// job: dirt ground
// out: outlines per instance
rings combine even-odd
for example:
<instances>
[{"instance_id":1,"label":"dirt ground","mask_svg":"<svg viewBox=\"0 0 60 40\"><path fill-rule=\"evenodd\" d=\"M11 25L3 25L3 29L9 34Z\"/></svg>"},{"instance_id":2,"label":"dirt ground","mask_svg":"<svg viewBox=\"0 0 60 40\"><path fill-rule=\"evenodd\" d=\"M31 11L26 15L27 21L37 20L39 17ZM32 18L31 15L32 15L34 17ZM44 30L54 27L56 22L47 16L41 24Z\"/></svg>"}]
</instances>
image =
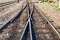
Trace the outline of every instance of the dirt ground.
<instances>
[{"instance_id":1,"label":"dirt ground","mask_svg":"<svg viewBox=\"0 0 60 40\"><path fill-rule=\"evenodd\" d=\"M15 1L13 0L0 0L0 3L8 2L11 1Z\"/></svg>"},{"instance_id":2,"label":"dirt ground","mask_svg":"<svg viewBox=\"0 0 60 40\"><path fill-rule=\"evenodd\" d=\"M0 28L4 25L10 20L17 15L20 10L22 7L22 5L25 3L22 1L19 3L15 3L15 5L11 6L10 7L5 9L5 12L3 9L0 13Z\"/></svg>"},{"instance_id":3,"label":"dirt ground","mask_svg":"<svg viewBox=\"0 0 60 40\"><path fill-rule=\"evenodd\" d=\"M43 3L35 3L36 6L42 11L43 11L43 12L50 21L55 21L52 23L56 26L60 26L60 13L57 13L55 9L47 7L44 7Z\"/></svg>"},{"instance_id":4,"label":"dirt ground","mask_svg":"<svg viewBox=\"0 0 60 40\"><path fill-rule=\"evenodd\" d=\"M10 17L13 17L18 14L18 12L20 11L21 8L24 3L23 2L21 2L18 4L17 2L15 5L11 6L8 8L9 10L6 10L6 12L4 13L5 14L5 13L8 14L5 18L4 21L3 20L1 20L1 18L0 18L0 23L2 23L3 22L4 24L8 21L9 21L9 19L11 19ZM10 31L10 26L9 29L3 30L3 31L6 31L1 34L0 32L0 40L4 40L9 37L10 34L8 34L8 31ZM21 23L22 21L24 21L24 18L21 18L22 19L21 22L19 23L21 26L23 23ZM7 16L9 15L8 19L7 19ZM21 31L18 28L19 32ZM5 17L3 15L0 16ZM26 6L24 5L23 7ZM7 11L9 11L8 13ZM13 25L13 23L11 25ZM12 12L10 13L10 12ZM1 21L3 21L1 22ZM25 26L23 25L23 26ZM7 13L6 12L7 12ZM25 12L24 13L25 13ZM9 14L10 14L10 15ZM5 20L6 19L6 20ZM20 21L20 20L19 20ZM4 22L5 22L5 23ZM17 23L18 24L18 23ZM21 24L20 23L21 23ZM15 26L15 25L14 25ZM12 26L11 26L12 27ZM19 26L20 27L20 26ZM11 29L12 30L12 29ZM20 33L19 34L20 34ZM4 37L4 38L3 38Z\"/></svg>"}]
</instances>

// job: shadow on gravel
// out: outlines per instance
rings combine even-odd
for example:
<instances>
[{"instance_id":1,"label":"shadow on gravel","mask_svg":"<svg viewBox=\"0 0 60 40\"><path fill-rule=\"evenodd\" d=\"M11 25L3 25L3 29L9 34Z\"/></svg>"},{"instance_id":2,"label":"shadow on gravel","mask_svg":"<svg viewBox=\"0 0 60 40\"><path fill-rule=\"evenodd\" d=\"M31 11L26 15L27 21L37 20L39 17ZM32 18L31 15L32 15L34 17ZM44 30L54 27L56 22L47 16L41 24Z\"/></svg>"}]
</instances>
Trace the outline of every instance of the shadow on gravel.
<instances>
[{"instance_id":1,"label":"shadow on gravel","mask_svg":"<svg viewBox=\"0 0 60 40\"><path fill-rule=\"evenodd\" d=\"M32 30L33 40L36 40L36 37L35 32L33 27L32 25Z\"/></svg>"}]
</instances>

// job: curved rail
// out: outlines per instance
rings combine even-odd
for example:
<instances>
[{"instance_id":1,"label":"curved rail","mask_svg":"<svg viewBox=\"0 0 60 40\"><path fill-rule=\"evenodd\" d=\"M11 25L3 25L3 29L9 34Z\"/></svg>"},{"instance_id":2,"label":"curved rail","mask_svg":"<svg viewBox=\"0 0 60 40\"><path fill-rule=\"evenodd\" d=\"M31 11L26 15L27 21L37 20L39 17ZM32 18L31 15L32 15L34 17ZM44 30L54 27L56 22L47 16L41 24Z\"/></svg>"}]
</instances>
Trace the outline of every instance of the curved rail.
<instances>
[{"instance_id":1,"label":"curved rail","mask_svg":"<svg viewBox=\"0 0 60 40\"><path fill-rule=\"evenodd\" d=\"M30 9L28 1L26 0L27 4L28 12L28 16L26 24L21 36L20 40L23 40L24 35L26 32L28 27L29 27L30 40L33 40L32 29L32 19L31 21L34 10L34 5L31 1L31 0L30 1L30 2L33 6L32 11ZM54 26L47 18L41 11L40 13L42 16L46 21L46 23L47 21L53 31L60 37L60 35L56 29L55 30ZM29 25L30 26L28 26L28 25Z\"/></svg>"},{"instance_id":2,"label":"curved rail","mask_svg":"<svg viewBox=\"0 0 60 40\"><path fill-rule=\"evenodd\" d=\"M34 7L32 8L33 10L31 11L30 9L28 0L26 0L27 4L28 12L28 16L26 25L22 34L20 40L23 40L24 35L27 30L27 28L29 28L30 40L33 40L32 29L32 19L31 21L34 10Z\"/></svg>"},{"instance_id":3,"label":"curved rail","mask_svg":"<svg viewBox=\"0 0 60 40\"><path fill-rule=\"evenodd\" d=\"M0 26L0 30L2 30L6 28L6 26L10 24L11 20L14 21L20 14L21 16L21 14L27 6L27 4L23 7L22 7L18 14L10 20L4 25L1 27Z\"/></svg>"}]
</instances>

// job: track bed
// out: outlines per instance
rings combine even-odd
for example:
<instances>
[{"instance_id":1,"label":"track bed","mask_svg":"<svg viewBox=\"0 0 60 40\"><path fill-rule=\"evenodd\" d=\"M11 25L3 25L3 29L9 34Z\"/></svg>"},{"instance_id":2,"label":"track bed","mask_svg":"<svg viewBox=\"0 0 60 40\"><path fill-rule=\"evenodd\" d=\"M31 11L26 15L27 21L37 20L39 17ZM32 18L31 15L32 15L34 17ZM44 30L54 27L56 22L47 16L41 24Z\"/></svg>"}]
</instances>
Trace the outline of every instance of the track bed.
<instances>
[{"instance_id":1,"label":"track bed","mask_svg":"<svg viewBox=\"0 0 60 40\"><path fill-rule=\"evenodd\" d=\"M56 37L56 36L53 31L55 30L53 28L52 31L51 31L48 21L47 22L44 18L46 17L43 17L39 11L30 3L28 5L28 1L27 3L27 8L26 6L25 10L22 11L21 14L20 14L16 17L14 21L12 20L9 25L8 25L6 29L5 28L1 34L0 32L1 37L0 35L0 40L58 40ZM34 8L34 12L33 10ZM29 10L29 8L30 8L30 9ZM33 14L32 15L32 13L33 13ZM52 28L52 27L51 26L51 28Z\"/></svg>"},{"instance_id":2,"label":"track bed","mask_svg":"<svg viewBox=\"0 0 60 40\"><path fill-rule=\"evenodd\" d=\"M21 17L19 14L19 17L9 24L7 29L4 29L4 32L3 31L1 36L3 37L4 35L3 35L5 32L5 35L8 34L8 35L3 38L0 39L3 40L19 40L20 37L25 25L27 16L27 10L26 9L22 12ZM9 38L6 38L7 37Z\"/></svg>"},{"instance_id":3,"label":"track bed","mask_svg":"<svg viewBox=\"0 0 60 40\"><path fill-rule=\"evenodd\" d=\"M39 12L35 9L34 12L33 17L34 17L33 30L35 32L33 32L35 36L36 40L58 40L55 38L54 37L50 30L49 31L49 27L47 23L45 22L44 21L43 17L41 16Z\"/></svg>"}]
</instances>

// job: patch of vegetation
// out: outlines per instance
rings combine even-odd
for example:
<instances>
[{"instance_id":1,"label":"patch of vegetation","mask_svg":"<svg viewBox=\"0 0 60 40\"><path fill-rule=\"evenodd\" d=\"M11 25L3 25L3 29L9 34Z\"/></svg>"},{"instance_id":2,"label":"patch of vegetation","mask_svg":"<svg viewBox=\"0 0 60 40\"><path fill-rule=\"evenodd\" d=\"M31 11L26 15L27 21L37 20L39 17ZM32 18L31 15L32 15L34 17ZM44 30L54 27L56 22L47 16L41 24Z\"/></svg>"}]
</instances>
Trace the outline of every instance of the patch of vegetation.
<instances>
[{"instance_id":1,"label":"patch of vegetation","mask_svg":"<svg viewBox=\"0 0 60 40\"><path fill-rule=\"evenodd\" d=\"M40 0L43 2L47 2L49 0Z\"/></svg>"},{"instance_id":2,"label":"patch of vegetation","mask_svg":"<svg viewBox=\"0 0 60 40\"><path fill-rule=\"evenodd\" d=\"M56 4L44 2L45 7L44 5L44 7L53 8L58 12L60 12L60 7L59 9L57 4Z\"/></svg>"}]
</instances>

